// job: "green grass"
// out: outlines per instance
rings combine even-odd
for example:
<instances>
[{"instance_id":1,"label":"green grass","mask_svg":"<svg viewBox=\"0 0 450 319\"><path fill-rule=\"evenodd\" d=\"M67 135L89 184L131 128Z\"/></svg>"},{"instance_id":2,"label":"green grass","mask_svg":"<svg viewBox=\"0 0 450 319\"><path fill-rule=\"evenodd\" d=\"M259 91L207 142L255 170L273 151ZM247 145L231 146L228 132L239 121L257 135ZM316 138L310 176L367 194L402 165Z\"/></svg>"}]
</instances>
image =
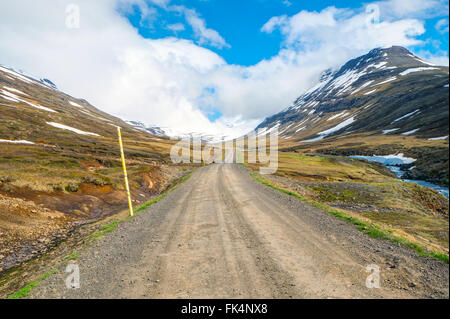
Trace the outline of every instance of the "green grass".
<instances>
[{"instance_id":1,"label":"green grass","mask_svg":"<svg viewBox=\"0 0 450 319\"><path fill-rule=\"evenodd\" d=\"M303 200L301 201L306 201L308 200L304 197L298 194L288 190L281 188L277 187L258 175L257 173L251 173L251 176L257 180L258 182L262 183L262 184L277 190L281 192L297 198Z\"/></svg>"},{"instance_id":2,"label":"green grass","mask_svg":"<svg viewBox=\"0 0 450 319\"><path fill-rule=\"evenodd\" d=\"M186 181L191 177L193 172L192 171L190 172L181 179L180 184L185 182Z\"/></svg>"},{"instance_id":3,"label":"green grass","mask_svg":"<svg viewBox=\"0 0 450 319\"><path fill-rule=\"evenodd\" d=\"M394 236L393 240L398 243L411 248L415 250L420 256L426 256L435 258L440 260L446 263L449 263L449 256L438 252L425 250L425 248L415 243L413 243L403 238L395 237Z\"/></svg>"},{"instance_id":4,"label":"green grass","mask_svg":"<svg viewBox=\"0 0 450 319\"><path fill-rule=\"evenodd\" d=\"M162 199L167 195L167 193L163 193L165 194L162 194L141 205L135 209L136 214L137 213L143 210L144 210L150 206L156 203Z\"/></svg>"},{"instance_id":5,"label":"green grass","mask_svg":"<svg viewBox=\"0 0 450 319\"><path fill-rule=\"evenodd\" d=\"M413 249L417 252L419 256L426 256L435 258L448 264L449 262L449 256L438 252L426 250L425 248L404 238L392 235L393 231L389 229L385 230L380 229L376 224L370 225L356 218L348 216L344 213L336 210L329 206L321 203L315 202L291 191L275 186L257 174L253 172L249 174L255 179L262 184L272 188L281 192L299 199L308 204L329 213L338 218L357 226L357 229L362 232L373 238L379 238L392 241Z\"/></svg>"},{"instance_id":6,"label":"green grass","mask_svg":"<svg viewBox=\"0 0 450 319\"><path fill-rule=\"evenodd\" d=\"M66 260L73 260L78 259L79 255L79 253L77 252L73 252L73 253L65 257Z\"/></svg>"},{"instance_id":7,"label":"green grass","mask_svg":"<svg viewBox=\"0 0 450 319\"><path fill-rule=\"evenodd\" d=\"M20 289L15 293L9 296L8 299L20 299L28 296L31 291L36 287L37 287L39 283L51 275L56 273L59 271L56 269L51 269L45 273L38 279L35 281L30 283L24 287Z\"/></svg>"},{"instance_id":8,"label":"green grass","mask_svg":"<svg viewBox=\"0 0 450 319\"><path fill-rule=\"evenodd\" d=\"M97 241L98 240L108 233L112 232L117 229L118 225L119 225L119 221L114 221L110 223L102 226L99 231L97 231L91 234L89 237L93 238L93 241Z\"/></svg>"}]
</instances>

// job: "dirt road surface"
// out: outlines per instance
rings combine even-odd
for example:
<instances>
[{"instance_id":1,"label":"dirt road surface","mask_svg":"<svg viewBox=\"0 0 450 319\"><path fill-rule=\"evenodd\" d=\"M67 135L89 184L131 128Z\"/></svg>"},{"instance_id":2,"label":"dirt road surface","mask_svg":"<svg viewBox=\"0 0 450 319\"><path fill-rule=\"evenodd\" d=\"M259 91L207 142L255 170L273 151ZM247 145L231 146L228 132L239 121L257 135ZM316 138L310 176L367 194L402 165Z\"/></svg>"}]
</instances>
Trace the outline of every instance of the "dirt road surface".
<instances>
[{"instance_id":1,"label":"dirt road surface","mask_svg":"<svg viewBox=\"0 0 450 319\"><path fill-rule=\"evenodd\" d=\"M128 222L121 223L118 229L82 251L79 258L74 261L80 268L80 289L66 288L66 265L61 265L58 273L47 278L30 294L30 298L449 298L449 265L430 258L420 257L413 251L384 240L371 238L355 229L355 227L320 210L309 206L292 197L262 185L252 178L244 167L233 164L215 164L197 170L189 180L170 193L163 199ZM366 288L367 265L379 266L380 288Z\"/></svg>"}]
</instances>

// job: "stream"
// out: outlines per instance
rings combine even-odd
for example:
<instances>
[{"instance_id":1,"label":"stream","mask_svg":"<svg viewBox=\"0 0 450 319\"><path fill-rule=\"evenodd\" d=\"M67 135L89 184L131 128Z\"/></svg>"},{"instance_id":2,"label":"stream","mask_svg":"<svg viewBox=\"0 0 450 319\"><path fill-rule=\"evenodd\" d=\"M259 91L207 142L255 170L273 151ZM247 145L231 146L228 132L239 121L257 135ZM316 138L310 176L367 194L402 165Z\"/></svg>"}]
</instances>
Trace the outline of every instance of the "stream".
<instances>
[{"instance_id":1,"label":"stream","mask_svg":"<svg viewBox=\"0 0 450 319\"><path fill-rule=\"evenodd\" d=\"M433 188L446 197L449 198L449 188L441 186L421 180L411 180L402 178L405 172L401 169L400 165L405 164L410 164L416 161L416 160L412 158L404 157L401 153L396 155L376 156L377 155L369 156L363 156L357 155L353 156L349 156L350 158L363 159L368 161L377 162L383 164L393 172L397 175L396 176L406 182L419 184L421 186Z\"/></svg>"}]
</instances>

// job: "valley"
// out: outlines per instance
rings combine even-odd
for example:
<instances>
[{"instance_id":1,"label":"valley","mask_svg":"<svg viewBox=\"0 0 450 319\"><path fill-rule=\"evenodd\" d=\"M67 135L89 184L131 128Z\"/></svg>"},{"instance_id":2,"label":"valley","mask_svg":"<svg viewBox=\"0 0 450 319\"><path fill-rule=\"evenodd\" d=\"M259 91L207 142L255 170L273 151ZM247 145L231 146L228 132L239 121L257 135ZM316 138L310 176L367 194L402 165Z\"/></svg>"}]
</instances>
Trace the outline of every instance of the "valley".
<instances>
[{"instance_id":1,"label":"valley","mask_svg":"<svg viewBox=\"0 0 450 319\"><path fill-rule=\"evenodd\" d=\"M449 199L432 188L401 180L421 180L448 188L449 179L448 134L448 67L433 66L399 46L375 49L348 62L338 69L325 71L315 85L282 111L267 118L251 132L260 138L277 132L277 158L277 171L270 175L260 174L262 152L255 163L249 160L248 136L241 137L244 152L222 154L206 164L204 160L211 153L179 163L173 161L171 151L181 137L190 138L187 143L192 150L222 138L200 133L179 133L169 137L171 129L148 125L136 120L126 121L102 111L85 100L65 94L50 80L40 80L0 66L0 297L71 298L342 298L448 298ZM63 289L64 266L76 262L82 263L89 286L77 291ZM381 291L368 291L364 285L364 269L372 261L383 266L385 285ZM138 216L129 217L116 127L121 126L132 202ZM412 159L402 166L402 179L384 165L354 156L381 156L404 157ZM104 284L113 275L122 280ZM215 144L221 151L227 146Z\"/></svg>"}]
</instances>

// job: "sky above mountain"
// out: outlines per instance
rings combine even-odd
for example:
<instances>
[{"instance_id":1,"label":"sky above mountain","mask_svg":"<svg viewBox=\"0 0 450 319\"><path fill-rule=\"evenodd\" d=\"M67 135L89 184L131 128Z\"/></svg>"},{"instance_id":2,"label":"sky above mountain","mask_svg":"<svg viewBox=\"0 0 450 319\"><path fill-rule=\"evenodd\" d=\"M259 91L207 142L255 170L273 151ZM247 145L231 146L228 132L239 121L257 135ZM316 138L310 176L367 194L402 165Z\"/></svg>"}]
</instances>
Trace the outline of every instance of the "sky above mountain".
<instances>
[{"instance_id":1,"label":"sky above mountain","mask_svg":"<svg viewBox=\"0 0 450 319\"><path fill-rule=\"evenodd\" d=\"M172 128L181 132L201 132L231 136L241 135L257 126L262 119L280 111L316 82L324 69L337 67L350 59L366 53L375 47L404 46L420 57L439 65L448 65L449 37L448 1L434 0L391 0L366 2L346 0L329 1L277 0L70 0L18 0L13 2L0 1L0 63L39 76L51 79L62 90L77 97L85 98L94 105L105 111L129 120L138 120L150 125Z\"/></svg>"}]
</instances>

